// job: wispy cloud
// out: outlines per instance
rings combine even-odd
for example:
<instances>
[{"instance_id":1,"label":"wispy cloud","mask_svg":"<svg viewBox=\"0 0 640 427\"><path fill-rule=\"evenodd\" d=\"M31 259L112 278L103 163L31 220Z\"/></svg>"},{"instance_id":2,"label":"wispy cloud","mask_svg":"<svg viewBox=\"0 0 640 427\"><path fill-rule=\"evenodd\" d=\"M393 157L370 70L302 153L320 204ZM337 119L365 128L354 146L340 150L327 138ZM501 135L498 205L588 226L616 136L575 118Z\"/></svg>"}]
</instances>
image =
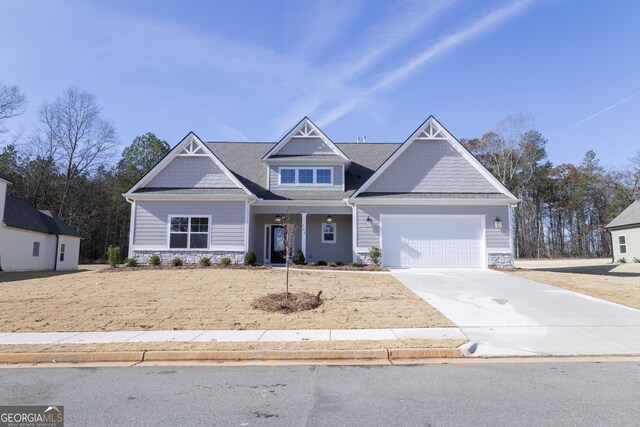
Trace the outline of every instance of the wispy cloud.
<instances>
[{"instance_id":1,"label":"wispy cloud","mask_svg":"<svg viewBox=\"0 0 640 427\"><path fill-rule=\"evenodd\" d=\"M455 4L457 0L439 0L426 2L422 0L408 0L400 3L382 22L369 23L362 35L361 39L356 41L356 46L346 49L346 53L329 61L330 66L318 70L322 78L308 84L293 100L289 109L274 120L274 136L278 136L304 115L313 115L322 107L339 102L346 97L358 96L360 92L353 80L374 66L421 31L442 12Z\"/></svg>"},{"instance_id":2,"label":"wispy cloud","mask_svg":"<svg viewBox=\"0 0 640 427\"><path fill-rule=\"evenodd\" d=\"M357 96L352 96L340 103L329 111L318 120L318 125L323 126L329 124L353 110L357 106L371 96L403 81L420 68L442 55L452 50L467 41L481 35L521 13L532 4L535 0L520 0L503 7L494 9L464 29L449 35L443 38L406 62L401 66L380 78L369 88L363 91Z\"/></svg>"},{"instance_id":3,"label":"wispy cloud","mask_svg":"<svg viewBox=\"0 0 640 427\"><path fill-rule=\"evenodd\" d=\"M583 124L621 105L639 96L640 96L640 92L637 93L626 98L613 104L598 112L584 119L577 123L573 126L574 128Z\"/></svg>"}]
</instances>

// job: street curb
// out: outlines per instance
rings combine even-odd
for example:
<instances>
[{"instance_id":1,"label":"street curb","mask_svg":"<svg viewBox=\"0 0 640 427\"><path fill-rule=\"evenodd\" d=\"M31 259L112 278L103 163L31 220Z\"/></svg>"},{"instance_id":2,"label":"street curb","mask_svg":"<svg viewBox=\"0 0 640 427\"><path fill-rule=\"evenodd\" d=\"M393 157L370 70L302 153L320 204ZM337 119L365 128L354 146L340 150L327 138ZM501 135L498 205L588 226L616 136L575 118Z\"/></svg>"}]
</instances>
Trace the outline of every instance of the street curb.
<instances>
[{"instance_id":1,"label":"street curb","mask_svg":"<svg viewBox=\"0 0 640 427\"><path fill-rule=\"evenodd\" d=\"M337 360L346 361L419 359L438 358L460 358L465 356L459 348L413 348L391 349L381 349L347 350L250 350L228 351L132 351L110 352L61 352L39 353L0 353L0 363L10 364L27 363L75 363L98 362L129 362L133 363L150 362L191 361L231 361L235 362L244 361L282 361Z\"/></svg>"},{"instance_id":2,"label":"street curb","mask_svg":"<svg viewBox=\"0 0 640 427\"><path fill-rule=\"evenodd\" d=\"M72 363L95 362L141 362L144 357L144 351L122 351L118 352L56 352L34 353L0 353L0 363L52 363L63 362Z\"/></svg>"}]
</instances>

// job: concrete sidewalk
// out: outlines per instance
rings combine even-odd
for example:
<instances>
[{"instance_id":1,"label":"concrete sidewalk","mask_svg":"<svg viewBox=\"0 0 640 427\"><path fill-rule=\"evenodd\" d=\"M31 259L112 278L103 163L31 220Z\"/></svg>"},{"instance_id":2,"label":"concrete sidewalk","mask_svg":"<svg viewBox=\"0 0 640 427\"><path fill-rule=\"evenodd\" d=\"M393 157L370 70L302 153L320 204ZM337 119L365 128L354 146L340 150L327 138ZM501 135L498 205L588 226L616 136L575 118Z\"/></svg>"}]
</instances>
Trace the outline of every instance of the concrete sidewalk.
<instances>
[{"instance_id":1,"label":"concrete sidewalk","mask_svg":"<svg viewBox=\"0 0 640 427\"><path fill-rule=\"evenodd\" d=\"M427 339L457 339L466 340L467 338L459 328L399 328L397 329L349 329L289 330L192 330L170 331L125 331L103 332L52 332L0 333L0 345L13 344L77 344L100 343L165 342L283 342L306 341L351 341L374 340Z\"/></svg>"},{"instance_id":2,"label":"concrete sidewalk","mask_svg":"<svg viewBox=\"0 0 640 427\"><path fill-rule=\"evenodd\" d=\"M484 269L445 269L422 270L393 270L393 275L410 289L458 325L464 333L477 346L469 348L469 352L477 356L553 355L559 356L594 355L631 355L640 354L640 310L500 272Z\"/></svg>"}]
</instances>

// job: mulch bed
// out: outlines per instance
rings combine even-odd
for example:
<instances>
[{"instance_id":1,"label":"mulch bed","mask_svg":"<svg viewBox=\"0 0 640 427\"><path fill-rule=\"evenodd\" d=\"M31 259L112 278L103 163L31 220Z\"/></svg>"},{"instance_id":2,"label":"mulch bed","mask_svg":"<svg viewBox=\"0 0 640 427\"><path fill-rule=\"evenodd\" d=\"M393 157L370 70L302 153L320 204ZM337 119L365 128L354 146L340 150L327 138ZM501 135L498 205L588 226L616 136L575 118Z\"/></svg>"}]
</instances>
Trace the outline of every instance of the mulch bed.
<instances>
[{"instance_id":1,"label":"mulch bed","mask_svg":"<svg viewBox=\"0 0 640 427\"><path fill-rule=\"evenodd\" d=\"M135 267L119 266L114 268L112 267L107 267L97 271L100 273L110 273L145 270L179 270L212 269L245 270L268 270L273 268L271 266L259 265L247 266L240 264L233 264L228 266L224 266L217 264L213 264L210 266L201 266L198 264L190 264L181 266L163 265L158 266L140 265Z\"/></svg>"},{"instance_id":2,"label":"mulch bed","mask_svg":"<svg viewBox=\"0 0 640 427\"><path fill-rule=\"evenodd\" d=\"M322 292L321 290L316 296L306 292L294 293L289 293L288 299L285 299L284 293L278 293L266 295L255 300L252 304L253 308L265 311L284 313L284 314L315 309L323 303L321 296Z\"/></svg>"},{"instance_id":3,"label":"mulch bed","mask_svg":"<svg viewBox=\"0 0 640 427\"><path fill-rule=\"evenodd\" d=\"M306 264L304 265L290 265L291 268L302 269L312 269L331 270L354 271L367 271L388 272L388 269L378 265L368 265L354 266L348 265L336 266L332 266L312 265Z\"/></svg>"}]
</instances>

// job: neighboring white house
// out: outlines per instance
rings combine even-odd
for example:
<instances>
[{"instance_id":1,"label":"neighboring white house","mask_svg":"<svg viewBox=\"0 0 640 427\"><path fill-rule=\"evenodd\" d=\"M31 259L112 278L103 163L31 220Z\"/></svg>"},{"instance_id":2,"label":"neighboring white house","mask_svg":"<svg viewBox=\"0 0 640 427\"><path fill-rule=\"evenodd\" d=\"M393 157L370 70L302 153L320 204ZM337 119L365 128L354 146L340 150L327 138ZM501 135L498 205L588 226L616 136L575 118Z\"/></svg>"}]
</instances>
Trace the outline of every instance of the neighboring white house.
<instances>
[{"instance_id":1,"label":"neighboring white house","mask_svg":"<svg viewBox=\"0 0 640 427\"><path fill-rule=\"evenodd\" d=\"M282 249L284 233L283 218L288 217L297 228L293 247L302 251L308 262L367 262L369 247L381 246L383 265L395 267L511 267L513 263L513 209L518 200L433 117L429 118L402 143L333 143L308 117L302 120L277 143L239 142L204 142L191 132L162 160L123 196L132 204L129 256L146 263L151 255L159 255L164 263L177 256L192 264L203 256L218 262L223 256L241 262L246 251L253 250L261 264L283 264Z\"/></svg>"},{"instance_id":2,"label":"neighboring white house","mask_svg":"<svg viewBox=\"0 0 640 427\"><path fill-rule=\"evenodd\" d=\"M624 258L625 261L632 262L637 259L640 260L640 200L636 200L605 227L612 233L613 257L614 261L618 261Z\"/></svg>"},{"instance_id":3,"label":"neighboring white house","mask_svg":"<svg viewBox=\"0 0 640 427\"><path fill-rule=\"evenodd\" d=\"M7 185L11 183L10 179L4 175L0 173L0 211L2 215L0 223L0 271L56 270L77 270L79 257L80 233L47 211L40 211L34 208L24 201L7 194Z\"/></svg>"}]
</instances>

